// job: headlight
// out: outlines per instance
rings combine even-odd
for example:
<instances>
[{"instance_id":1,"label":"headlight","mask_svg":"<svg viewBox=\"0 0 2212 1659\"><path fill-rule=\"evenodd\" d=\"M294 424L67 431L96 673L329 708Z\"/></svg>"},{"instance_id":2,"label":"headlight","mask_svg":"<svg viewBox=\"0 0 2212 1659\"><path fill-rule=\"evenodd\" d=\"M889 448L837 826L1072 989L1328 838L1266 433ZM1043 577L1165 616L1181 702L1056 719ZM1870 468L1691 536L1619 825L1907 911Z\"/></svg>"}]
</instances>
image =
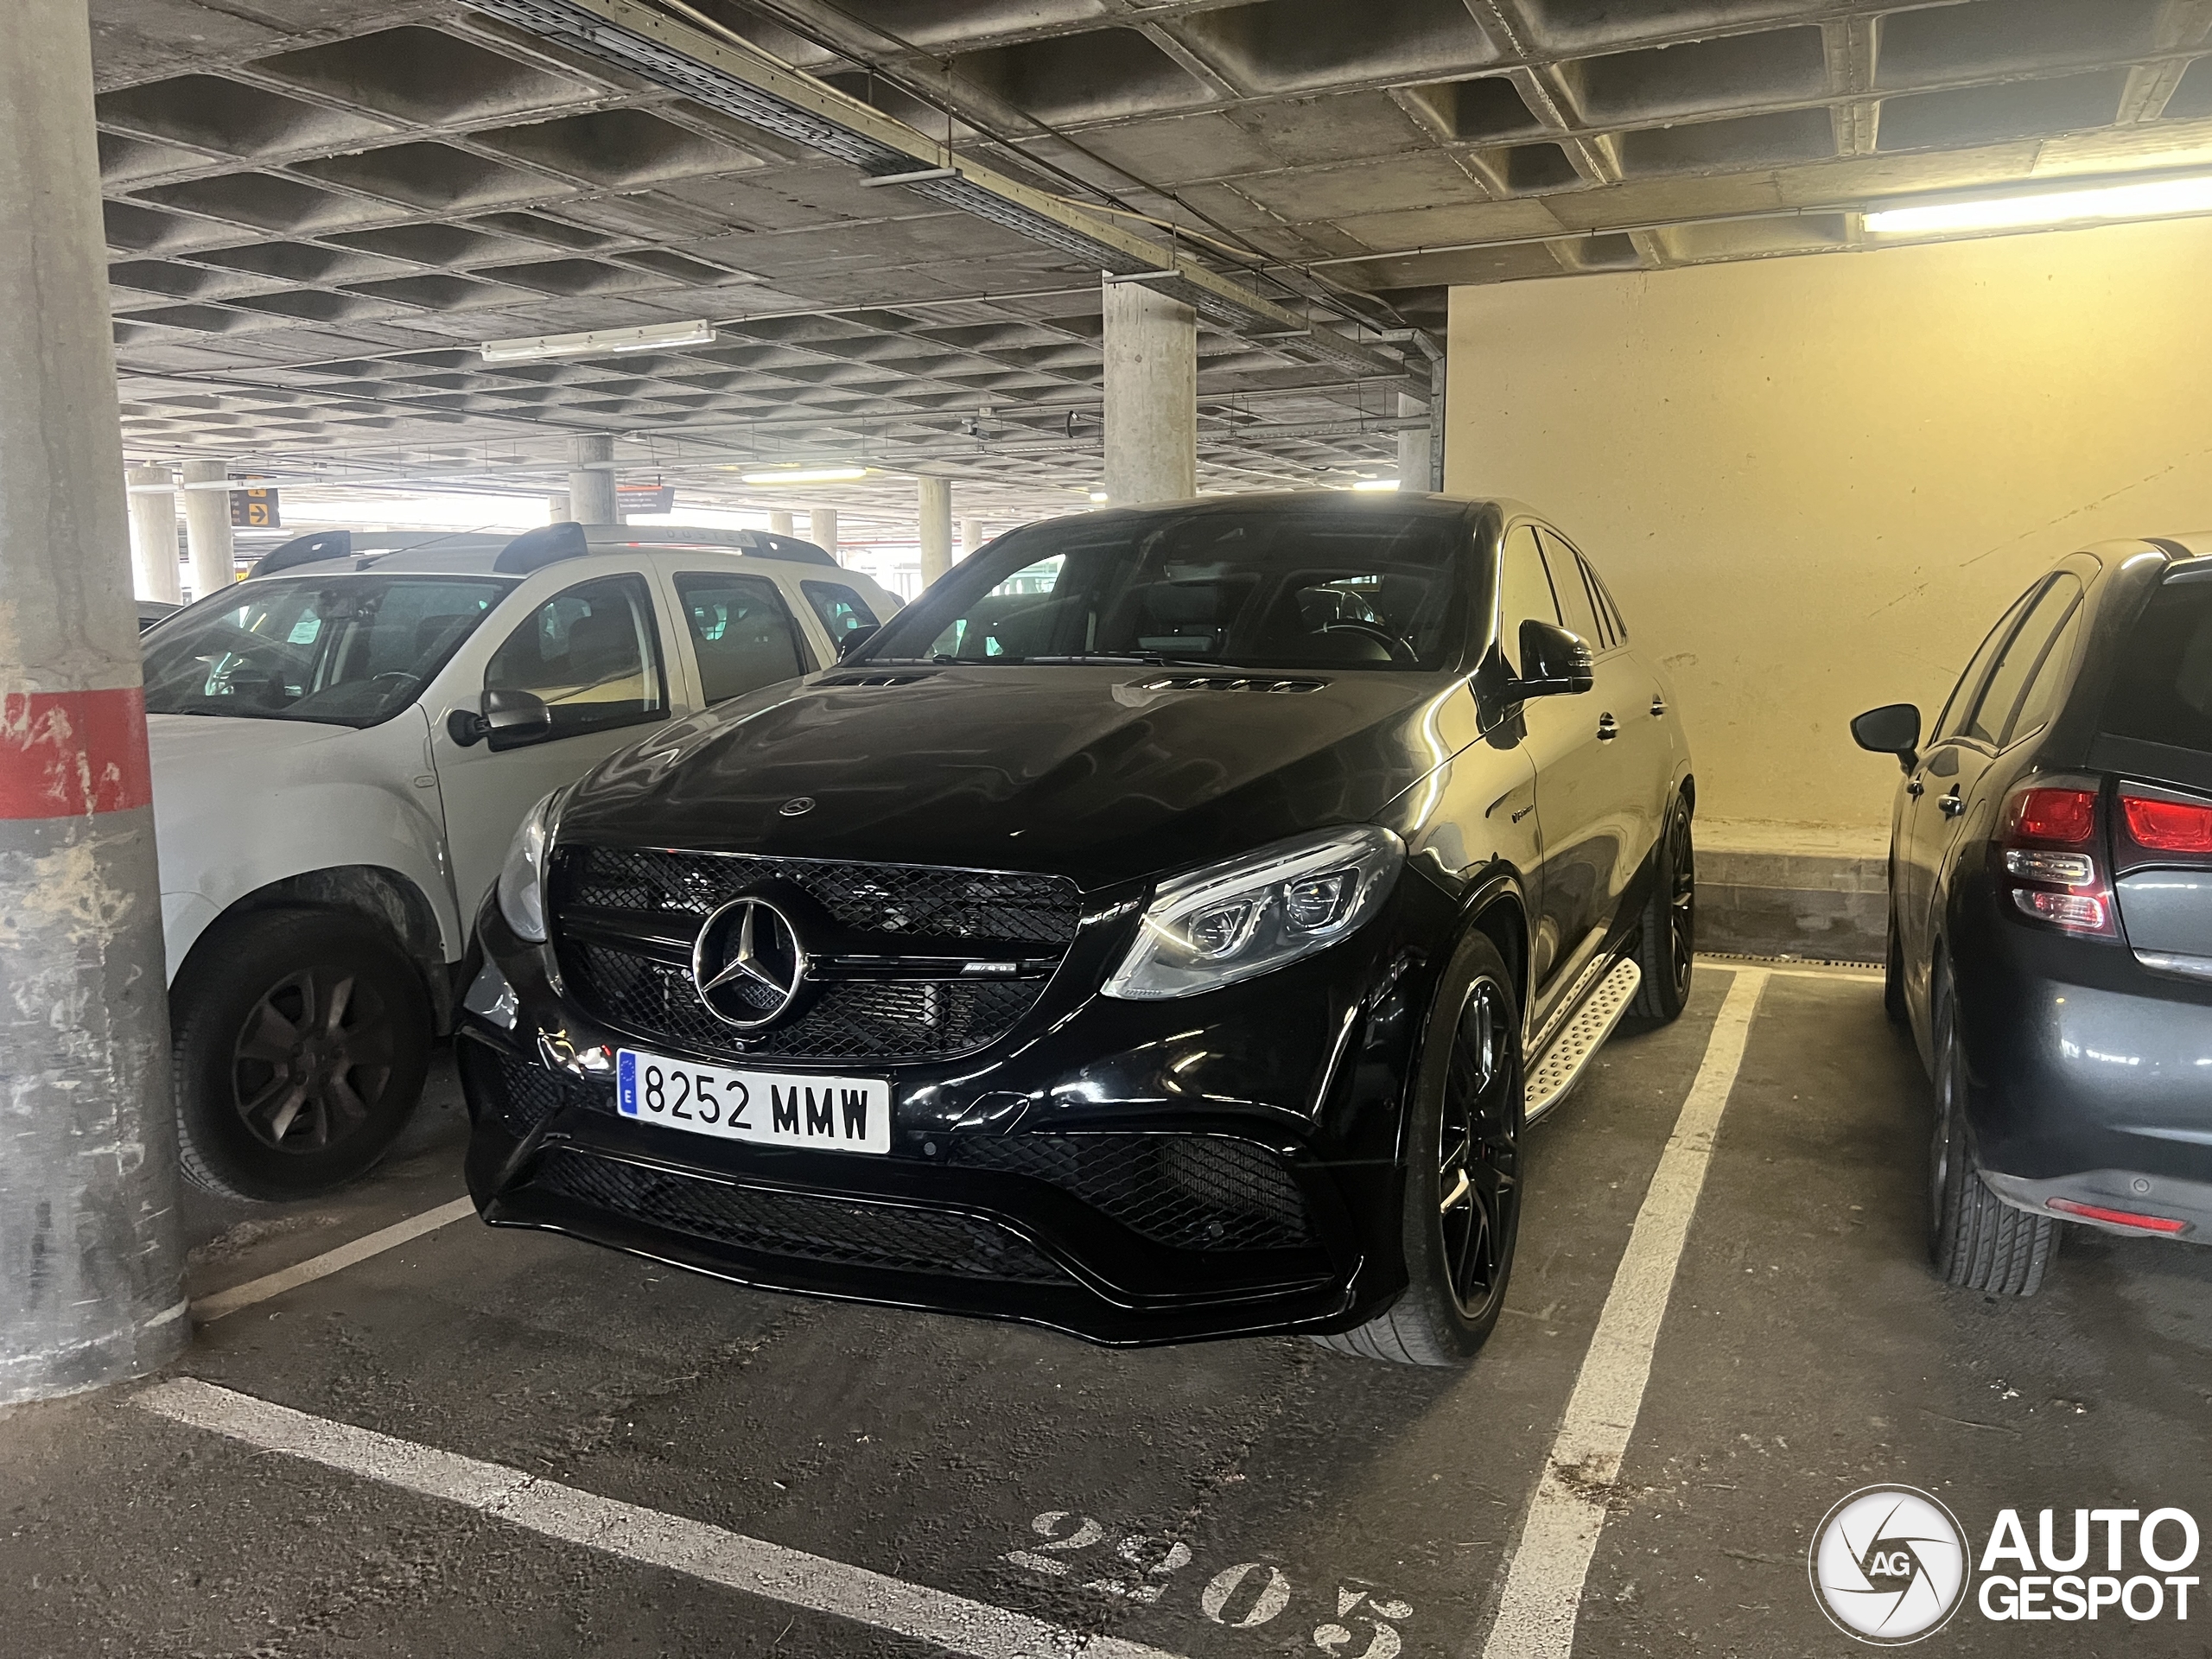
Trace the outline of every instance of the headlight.
<instances>
[{"instance_id":1,"label":"headlight","mask_svg":"<svg viewBox=\"0 0 2212 1659\"><path fill-rule=\"evenodd\" d=\"M1166 999L1198 994L1270 971L1335 944L1370 919L1387 898L1403 863L1404 846L1395 835L1376 826L1356 826L1298 838L1160 884L1144 913L1138 937L1104 988L1106 995L1129 1000Z\"/></svg>"},{"instance_id":2,"label":"headlight","mask_svg":"<svg viewBox=\"0 0 2212 1659\"><path fill-rule=\"evenodd\" d=\"M497 901L501 914L517 936L528 943L543 944L547 937L543 884L545 866L565 789L550 792L526 816L512 842L497 883Z\"/></svg>"}]
</instances>

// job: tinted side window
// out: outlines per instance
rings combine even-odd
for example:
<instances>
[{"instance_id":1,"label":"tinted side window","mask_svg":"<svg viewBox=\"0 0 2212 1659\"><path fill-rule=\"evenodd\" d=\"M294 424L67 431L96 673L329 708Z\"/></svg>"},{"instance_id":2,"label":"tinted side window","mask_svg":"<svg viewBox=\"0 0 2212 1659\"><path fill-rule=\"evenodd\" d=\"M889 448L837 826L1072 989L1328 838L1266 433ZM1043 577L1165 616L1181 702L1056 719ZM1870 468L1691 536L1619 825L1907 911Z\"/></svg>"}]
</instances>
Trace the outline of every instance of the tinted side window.
<instances>
[{"instance_id":1,"label":"tinted side window","mask_svg":"<svg viewBox=\"0 0 2212 1659\"><path fill-rule=\"evenodd\" d=\"M704 701L710 705L807 671L793 620L772 580L716 573L678 573L673 577L696 658Z\"/></svg>"},{"instance_id":2,"label":"tinted side window","mask_svg":"<svg viewBox=\"0 0 2212 1659\"><path fill-rule=\"evenodd\" d=\"M1930 745L1956 737L1975 702L1974 694L1986 677L1992 661L2016 626L2023 612L2042 589L2040 582L2012 604L1981 644L1957 683L1932 729Z\"/></svg>"},{"instance_id":3,"label":"tinted side window","mask_svg":"<svg viewBox=\"0 0 2212 1659\"><path fill-rule=\"evenodd\" d=\"M2212 582L2167 582L2155 592L2133 632L2104 714L2103 730L2118 736L2212 753Z\"/></svg>"},{"instance_id":4,"label":"tinted side window","mask_svg":"<svg viewBox=\"0 0 2212 1659\"><path fill-rule=\"evenodd\" d=\"M551 709L556 735L567 735L662 716L668 708L657 632L645 580L635 575L599 578L571 588L542 605L502 644L486 668L486 689L524 690L541 697Z\"/></svg>"},{"instance_id":5,"label":"tinted side window","mask_svg":"<svg viewBox=\"0 0 2212 1659\"><path fill-rule=\"evenodd\" d=\"M1606 621L1612 626L1612 640L1624 647L1628 642L1628 622L1621 615L1621 601L1612 597L1612 589L1606 587L1606 577L1601 577L1595 565L1585 559L1581 563L1581 575L1588 580L1592 595L1597 595L1597 608L1606 613Z\"/></svg>"},{"instance_id":6,"label":"tinted side window","mask_svg":"<svg viewBox=\"0 0 2212 1659\"><path fill-rule=\"evenodd\" d=\"M1501 644L1507 660L1514 665L1516 676L1521 672L1519 637L1522 620L1534 619L1559 626L1561 619L1534 530L1523 524L1510 532L1503 542L1500 587Z\"/></svg>"},{"instance_id":7,"label":"tinted side window","mask_svg":"<svg viewBox=\"0 0 2212 1659\"><path fill-rule=\"evenodd\" d=\"M2084 607L2077 601L2069 610L2055 638L2045 650L2017 708L2001 735L2000 747L2007 747L2047 726L2055 715L2069 682L2068 676L2083 622Z\"/></svg>"},{"instance_id":8,"label":"tinted side window","mask_svg":"<svg viewBox=\"0 0 2212 1659\"><path fill-rule=\"evenodd\" d=\"M1630 635L1619 607L1593 566L1585 557L1582 561L1583 574L1611 629L1616 643L1625 643Z\"/></svg>"},{"instance_id":9,"label":"tinted side window","mask_svg":"<svg viewBox=\"0 0 2212 1659\"><path fill-rule=\"evenodd\" d=\"M2082 590L2078 579L2063 573L2049 582L2011 639L1998 654L1987 682L1961 734L1970 740L2000 747L2012 725L2029 681L2079 600Z\"/></svg>"},{"instance_id":10,"label":"tinted side window","mask_svg":"<svg viewBox=\"0 0 2212 1659\"><path fill-rule=\"evenodd\" d=\"M804 595L835 645L841 648L847 636L859 629L877 627L880 620L859 594L846 584L804 580L800 586Z\"/></svg>"},{"instance_id":11,"label":"tinted side window","mask_svg":"<svg viewBox=\"0 0 2212 1659\"><path fill-rule=\"evenodd\" d=\"M1594 652L1608 649L1612 643L1592 601L1574 551L1547 531L1539 532L1554 591L1565 626L1589 644Z\"/></svg>"}]
</instances>

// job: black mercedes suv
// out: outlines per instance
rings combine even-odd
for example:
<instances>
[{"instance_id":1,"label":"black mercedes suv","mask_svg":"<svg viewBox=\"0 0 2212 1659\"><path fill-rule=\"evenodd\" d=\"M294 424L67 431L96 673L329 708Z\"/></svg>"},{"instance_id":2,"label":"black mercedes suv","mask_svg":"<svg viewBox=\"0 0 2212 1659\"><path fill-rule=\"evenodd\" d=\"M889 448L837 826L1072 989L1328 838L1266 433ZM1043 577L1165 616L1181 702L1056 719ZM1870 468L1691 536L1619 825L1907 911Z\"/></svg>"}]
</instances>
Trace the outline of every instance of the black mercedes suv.
<instances>
[{"instance_id":1,"label":"black mercedes suv","mask_svg":"<svg viewBox=\"0 0 2212 1659\"><path fill-rule=\"evenodd\" d=\"M2106 543L2067 557L2022 594L1978 650L1925 738L1916 707L1894 703L1859 716L1852 728L1861 747L1897 756L1904 767L1893 816L1888 1001L1892 1019L1910 1025L1935 1084L1936 1109L1928 1166L1931 1258L1948 1282L1986 1292L2027 1295L2041 1285L2064 1222L2136 1236L2200 1239L2212 1225L2212 535Z\"/></svg>"},{"instance_id":2,"label":"black mercedes suv","mask_svg":"<svg viewBox=\"0 0 2212 1659\"><path fill-rule=\"evenodd\" d=\"M488 1223L556 1230L753 1286L1039 1323L1110 1344L1296 1330L1372 1357L1444 1365L1471 1357L1498 1317L1519 1223L1523 1124L1559 1100L1620 1017L1672 1018L1689 986L1694 916L1690 765L1666 689L1597 575L1563 537L1512 503L1297 493L1096 513L1022 528L972 556L828 671L723 703L613 758L532 815L486 905L461 1054L474 1126L468 1180Z\"/></svg>"}]
</instances>

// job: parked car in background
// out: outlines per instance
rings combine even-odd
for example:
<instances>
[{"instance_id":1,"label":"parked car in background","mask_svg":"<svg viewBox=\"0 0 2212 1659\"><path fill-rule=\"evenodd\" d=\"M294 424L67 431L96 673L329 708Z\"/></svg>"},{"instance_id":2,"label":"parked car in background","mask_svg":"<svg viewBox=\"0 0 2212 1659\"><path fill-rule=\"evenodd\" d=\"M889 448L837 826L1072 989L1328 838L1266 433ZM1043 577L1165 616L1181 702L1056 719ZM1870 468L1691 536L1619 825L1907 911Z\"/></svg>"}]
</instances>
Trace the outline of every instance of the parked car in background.
<instances>
[{"instance_id":1,"label":"parked car in background","mask_svg":"<svg viewBox=\"0 0 2212 1659\"><path fill-rule=\"evenodd\" d=\"M418 1099L433 1035L450 1023L474 912L531 804L618 748L721 700L834 663L843 636L890 615L899 601L812 545L781 538L767 554L745 532L581 528L563 524L513 538L329 534L298 538L264 557L248 580L168 618L145 636L145 681L174 1037L175 1083L186 1172L211 1190L255 1199L294 1198L352 1179L389 1147Z\"/></svg>"},{"instance_id":2,"label":"parked car in background","mask_svg":"<svg viewBox=\"0 0 2212 1659\"><path fill-rule=\"evenodd\" d=\"M836 668L683 722L548 797L518 836L480 927L487 958L458 1046L474 1122L469 1185L491 1224L553 1229L753 1285L1034 1322L1113 1344L1294 1330L1376 1359L1448 1365L1470 1358L1499 1317L1522 1214L1523 1124L1561 1099L1624 1013L1674 1018L1690 986L1694 894L1689 758L1663 683L1592 569L1554 529L1513 503L1330 494L1246 497L1065 518L1014 531L953 569Z\"/></svg>"},{"instance_id":3,"label":"parked car in background","mask_svg":"<svg viewBox=\"0 0 2212 1659\"><path fill-rule=\"evenodd\" d=\"M141 599L136 601L138 629L142 634L179 609L179 606L163 601Z\"/></svg>"},{"instance_id":4,"label":"parked car in background","mask_svg":"<svg viewBox=\"0 0 2212 1659\"><path fill-rule=\"evenodd\" d=\"M1896 754L1904 770L1893 814L1887 1001L1893 1019L1909 1023L1935 1084L1936 1109L1928 1167L1930 1254L1948 1282L1987 1292L2031 1294L2044 1279L2063 1221L2136 1236L2196 1238L2212 1219L2212 535L2105 543L2063 560L2014 602L1975 654L1924 740L1916 708L1893 704L1859 716L1852 729L1861 747Z\"/></svg>"}]
</instances>

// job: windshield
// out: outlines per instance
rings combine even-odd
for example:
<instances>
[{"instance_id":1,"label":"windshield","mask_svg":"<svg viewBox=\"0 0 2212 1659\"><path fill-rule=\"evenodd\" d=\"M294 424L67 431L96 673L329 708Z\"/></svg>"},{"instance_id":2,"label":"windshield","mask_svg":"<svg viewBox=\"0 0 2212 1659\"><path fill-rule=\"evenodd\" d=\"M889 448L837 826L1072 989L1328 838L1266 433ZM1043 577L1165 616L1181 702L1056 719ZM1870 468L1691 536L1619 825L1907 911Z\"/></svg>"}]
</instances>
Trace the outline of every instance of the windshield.
<instances>
[{"instance_id":1,"label":"windshield","mask_svg":"<svg viewBox=\"0 0 2212 1659\"><path fill-rule=\"evenodd\" d=\"M1304 508L1201 509L1166 515L1078 517L1033 526L1007 536L895 615L861 655L868 661L1058 662L1115 659L1266 669L1441 669L1463 644L1470 537L1459 519L1380 506L1361 511L1329 504Z\"/></svg>"},{"instance_id":2,"label":"windshield","mask_svg":"<svg viewBox=\"0 0 2212 1659\"><path fill-rule=\"evenodd\" d=\"M2212 753L2212 582L2202 578L2167 582L2156 591L2136 626L2104 711L2103 729L2112 735Z\"/></svg>"},{"instance_id":3,"label":"windshield","mask_svg":"<svg viewBox=\"0 0 2212 1659\"><path fill-rule=\"evenodd\" d=\"M254 580L166 620L149 639L144 667L148 712L294 720L366 727L389 718L404 708L505 593L508 582L467 578L363 575Z\"/></svg>"}]
</instances>

